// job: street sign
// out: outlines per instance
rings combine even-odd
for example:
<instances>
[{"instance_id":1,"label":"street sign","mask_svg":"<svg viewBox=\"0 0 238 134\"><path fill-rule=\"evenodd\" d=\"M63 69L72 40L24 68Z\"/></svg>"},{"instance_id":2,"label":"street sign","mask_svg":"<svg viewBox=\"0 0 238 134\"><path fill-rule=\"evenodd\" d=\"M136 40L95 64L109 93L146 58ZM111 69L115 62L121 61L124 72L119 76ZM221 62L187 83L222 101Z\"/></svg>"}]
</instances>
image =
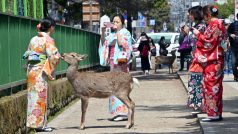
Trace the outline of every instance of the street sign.
<instances>
[{"instance_id":1,"label":"street sign","mask_svg":"<svg viewBox=\"0 0 238 134\"><path fill-rule=\"evenodd\" d=\"M139 13L138 11L138 23L139 23L138 27L145 27L146 26L146 22L145 18L140 11Z\"/></svg>"},{"instance_id":2,"label":"street sign","mask_svg":"<svg viewBox=\"0 0 238 134\"><path fill-rule=\"evenodd\" d=\"M154 26L155 24L155 20L150 20L150 25Z\"/></svg>"}]
</instances>

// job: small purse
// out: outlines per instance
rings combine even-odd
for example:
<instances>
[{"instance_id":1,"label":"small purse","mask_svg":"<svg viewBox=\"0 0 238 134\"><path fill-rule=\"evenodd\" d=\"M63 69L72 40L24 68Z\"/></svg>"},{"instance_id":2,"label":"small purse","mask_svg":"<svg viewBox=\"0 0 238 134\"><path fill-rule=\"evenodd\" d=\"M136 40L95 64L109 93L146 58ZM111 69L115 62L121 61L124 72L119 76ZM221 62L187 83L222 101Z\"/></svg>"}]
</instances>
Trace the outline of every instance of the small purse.
<instances>
[{"instance_id":1,"label":"small purse","mask_svg":"<svg viewBox=\"0 0 238 134\"><path fill-rule=\"evenodd\" d=\"M120 52L118 56L118 64L124 64L128 62L126 52Z\"/></svg>"}]
</instances>

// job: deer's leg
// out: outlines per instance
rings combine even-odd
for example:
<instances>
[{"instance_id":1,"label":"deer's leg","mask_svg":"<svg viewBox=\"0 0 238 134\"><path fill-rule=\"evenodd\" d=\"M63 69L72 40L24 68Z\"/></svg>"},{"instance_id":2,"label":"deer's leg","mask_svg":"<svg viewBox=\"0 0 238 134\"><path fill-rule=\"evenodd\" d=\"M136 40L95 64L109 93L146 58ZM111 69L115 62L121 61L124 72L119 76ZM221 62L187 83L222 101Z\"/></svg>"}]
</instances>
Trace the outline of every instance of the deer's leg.
<instances>
[{"instance_id":1,"label":"deer's leg","mask_svg":"<svg viewBox=\"0 0 238 134\"><path fill-rule=\"evenodd\" d=\"M85 118L86 112L88 105L88 99L90 98L83 96L81 96L81 112L82 110L81 120L80 129L84 129L85 127L84 122L85 124Z\"/></svg>"},{"instance_id":2,"label":"deer's leg","mask_svg":"<svg viewBox=\"0 0 238 134\"><path fill-rule=\"evenodd\" d=\"M134 125L134 111L135 103L131 100L130 100L129 96L117 96L119 100L120 99L126 106L127 104L128 110L128 122L125 128L129 129L130 128Z\"/></svg>"},{"instance_id":3,"label":"deer's leg","mask_svg":"<svg viewBox=\"0 0 238 134\"><path fill-rule=\"evenodd\" d=\"M156 72L157 66L156 62L154 68L156 74Z\"/></svg>"},{"instance_id":4,"label":"deer's leg","mask_svg":"<svg viewBox=\"0 0 238 134\"><path fill-rule=\"evenodd\" d=\"M171 66L169 64L168 68L169 66L169 73L170 75L170 70Z\"/></svg>"},{"instance_id":5,"label":"deer's leg","mask_svg":"<svg viewBox=\"0 0 238 134\"><path fill-rule=\"evenodd\" d=\"M173 64L171 67L172 73L173 75Z\"/></svg>"}]
</instances>

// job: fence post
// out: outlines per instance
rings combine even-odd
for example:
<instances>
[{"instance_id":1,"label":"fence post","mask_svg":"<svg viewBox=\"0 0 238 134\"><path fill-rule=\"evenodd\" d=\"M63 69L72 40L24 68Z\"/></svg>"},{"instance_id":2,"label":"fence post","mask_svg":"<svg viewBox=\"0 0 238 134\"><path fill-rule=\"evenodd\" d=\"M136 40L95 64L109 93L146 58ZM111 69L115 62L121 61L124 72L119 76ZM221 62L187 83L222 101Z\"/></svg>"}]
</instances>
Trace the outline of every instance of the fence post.
<instances>
[{"instance_id":1,"label":"fence post","mask_svg":"<svg viewBox=\"0 0 238 134\"><path fill-rule=\"evenodd\" d=\"M5 0L0 1L2 2L2 11L5 12L6 12L5 1Z\"/></svg>"},{"instance_id":2,"label":"fence post","mask_svg":"<svg viewBox=\"0 0 238 134\"><path fill-rule=\"evenodd\" d=\"M24 0L24 16L27 17L28 16L27 7L27 0Z\"/></svg>"},{"instance_id":3,"label":"fence post","mask_svg":"<svg viewBox=\"0 0 238 134\"><path fill-rule=\"evenodd\" d=\"M13 5L14 3L13 7L13 11L14 15L18 15L17 10L17 0L14 0L14 1Z\"/></svg>"},{"instance_id":4,"label":"fence post","mask_svg":"<svg viewBox=\"0 0 238 134\"><path fill-rule=\"evenodd\" d=\"M44 18L44 6L43 8L44 4L43 6L43 0L41 0L40 4L41 4L40 8L41 6L41 18Z\"/></svg>"},{"instance_id":5,"label":"fence post","mask_svg":"<svg viewBox=\"0 0 238 134\"><path fill-rule=\"evenodd\" d=\"M36 0L33 0L33 15L36 20Z\"/></svg>"}]
</instances>

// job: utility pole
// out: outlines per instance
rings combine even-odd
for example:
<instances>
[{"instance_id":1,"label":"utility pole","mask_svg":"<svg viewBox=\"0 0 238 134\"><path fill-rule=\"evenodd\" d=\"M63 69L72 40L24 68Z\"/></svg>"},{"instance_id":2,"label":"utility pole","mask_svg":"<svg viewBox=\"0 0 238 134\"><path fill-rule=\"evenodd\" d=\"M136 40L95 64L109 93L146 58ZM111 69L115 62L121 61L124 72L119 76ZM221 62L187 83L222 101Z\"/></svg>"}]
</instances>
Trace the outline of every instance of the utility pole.
<instances>
[{"instance_id":1,"label":"utility pole","mask_svg":"<svg viewBox=\"0 0 238 134\"><path fill-rule=\"evenodd\" d=\"M89 0L90 6L90 25L89 23L90 27L89 25L89 30L92 31L92 0Z\"/></svg>"}]
</instances>

